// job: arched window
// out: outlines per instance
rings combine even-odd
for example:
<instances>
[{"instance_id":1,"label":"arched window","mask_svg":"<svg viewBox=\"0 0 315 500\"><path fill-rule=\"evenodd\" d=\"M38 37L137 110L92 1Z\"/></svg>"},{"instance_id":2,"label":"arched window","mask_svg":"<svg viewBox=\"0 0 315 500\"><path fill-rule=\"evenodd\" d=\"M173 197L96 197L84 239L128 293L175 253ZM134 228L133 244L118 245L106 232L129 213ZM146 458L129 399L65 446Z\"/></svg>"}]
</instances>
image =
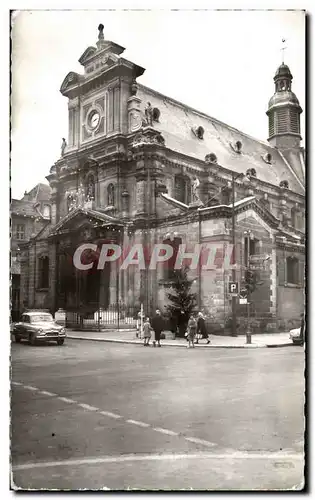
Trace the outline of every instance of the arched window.
<instances>
[{"instance_id":1,"label":"arched window","mask_svg":"<svg viewBox=\"0 0 315 500\"><path fill-rule=\"evenodd\" d=\"M86 201L91 201L95 200L95 182L93 174L91 174L87 177L86 181L85 192L86 197Z\"/></svg>"},{"instance_id":2,"label":"arched window","mask_svg":"<svg viewBox=\"0 0 315 500\"><path fill-rule=\"evenodd\" d=\"M158 122L159 120L160 114L160 110L157 108L153 108L153 121L154 121Z\"/></svg>"},{"instance_id":3,"label":"arched window","mask_svg":"<svg viewBox=\"0 0 315 500\"><path fill-rule=\"evenodd\" d=\"M289 189L289 184L287 180L282 180L279 185L281 187L279 188Z\"/></svg>"},{"instance_id":4,"label":"arched window","mask_svg":"<svg viewBox=\"0 0 315 500\"><path fill-rule=\"evenodd\" d=\"M289 256L286 260L287 271L286 275L287 279L287 283L294 284L298 284L299 282L299 262L297 258Z\"/></svg>"},{"instance_id":5,"label":"arched window","mask_svg":"<svg viewBox=\"0 0 315 500\"><path fill-rule=\"evenodd\" d=\"M176 177L175 175L175 191L174 195L175 199L183 203L188 205L191 201L191 183L189 178L181 175L177 175Z\"/></svg>"},{"instance_id":6,"label":"arched window","mask_svg":"<svg viewBox=\"0 0 315 500\"><path fill-rule=\"evenodd\" d=\"M231 200L231 191L229 187L223 187L221 190L221 201L222 205L229 205Z\"/></svg>"},{"instance_id":7,"label":"arched window","mask_svg":"<svg viewBox=\"0 0 315 500\"><path fill-rule=\"evenodd\" d=\"M110 206L115 206L115 188L114 184L110 183L107 188L107 205Z\"/></svg>"},{"instance_id":8,"label":"arched window","mask_svg":"<svg viewBox=\"0 0 315 500\"><path fill-rule=\"evenodd\" d=\"M49 286L49 260L48 256L43 256L38 259L38 278L39 276L38 287L41 288L48 288Z\"/></svg>"},{"instance_id":9,"label":"arched window","mask_svg":"<svg viewBox=\"0 0 315 500\"><path fill-rule=\"evenodd\" d=\"M171 257L164 263L164 279L166 280L170 280L173 278L175 265L179 248L179 245L182 244L182 239L178 237L173 237L169 236L163 241L163 245L164 244L170 245L173 249L173 253Z\"/></svg>"}]
</instances>

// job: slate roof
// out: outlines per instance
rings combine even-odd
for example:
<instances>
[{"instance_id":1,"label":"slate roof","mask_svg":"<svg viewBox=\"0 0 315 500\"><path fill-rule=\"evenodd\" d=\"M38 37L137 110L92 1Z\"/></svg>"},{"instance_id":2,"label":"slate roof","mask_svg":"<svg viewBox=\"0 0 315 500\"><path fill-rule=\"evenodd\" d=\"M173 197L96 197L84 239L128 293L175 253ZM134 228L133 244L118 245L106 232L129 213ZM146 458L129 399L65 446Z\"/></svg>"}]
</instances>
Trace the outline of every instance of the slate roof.
<instances>
[{"instance_id":1,"label":"slate roof","mask_svg":"<svg viewBox=\"0 0 315 500\"><path fill-rule=\"evenodd\" d=\"M29 192L25 193L22 199L12 199L11 204L11 213L18 216L31 217L41 217L41 214L36 210L35 205L40 202L49 201L51 194L51 189L49 185L40 183L33 188Z\"/></svg>"},{"instance_id":2,"label":"slate roof","mask_svg":"<svg viewBox=\"0 0 315 500\"><path fill-rule=\"evenodd\" d=\"M137 96L143 101L141 105L143 112L149 100L153 108L157 107L160 111L159 123L154 121L153 127L161 132L165 140L165 146L172 150L204 161L206 155L213 152L217 157L218 164L233 171L245 173L248 168L255 168L258 179L269 183L278 186L281 180L287 180L289 184L289 189L304 196L304 187L292 170L288 166L277 149L269 144L254 138L224 123L142 85L138 84ZM204 128L204 139L198 139L191 129L195 126ZM242 154L236 153L230 145L238 141L242 141ZM263 158L268 152L272 157L272 164L267 164ZM295 161L300 162L299 154L297 151Z\"/></svg>"},{"instance_id":3,"label":"slate roof","mask_svg":"<svg viewBox=\"0 0 315 500\"><path fill-rule=\"evenodd\" d=\"M30 217L37 217L40 215L34 207L34 202L32 201L26 201L22 200L12 199L11 206L11 214L19 216Z\"/></svg>"},{"instance_id":4,"label":"slate roof","mask_svg":"<svg viewBox=\"0 0 315 500\"><path fill-rule=\"evenodd\" d=\"M34 188L24 195L23 200L33 201L35 202L48 201L50 198L51 193L51 189L49 185L42 183L38 183Z\"/></svg>"}]
</instances>

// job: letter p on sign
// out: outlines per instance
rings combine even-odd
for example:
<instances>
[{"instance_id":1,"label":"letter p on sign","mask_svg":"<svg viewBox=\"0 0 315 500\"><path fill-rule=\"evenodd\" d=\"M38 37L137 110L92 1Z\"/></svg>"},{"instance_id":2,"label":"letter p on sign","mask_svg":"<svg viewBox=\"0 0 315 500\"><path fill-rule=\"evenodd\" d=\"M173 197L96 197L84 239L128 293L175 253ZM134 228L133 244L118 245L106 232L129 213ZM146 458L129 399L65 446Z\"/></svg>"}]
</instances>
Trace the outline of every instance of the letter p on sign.
<instances>
[{"instance_id":1,"label":"letter p on sign","mask_svg":"<svg viewBox=\"0 0 315 500\"><path fill-rule=\"evenodd\" d=\"M238 294L238 283L234 282L229 282L229 293L234 294Z\"/></svg>"}]
</instances>

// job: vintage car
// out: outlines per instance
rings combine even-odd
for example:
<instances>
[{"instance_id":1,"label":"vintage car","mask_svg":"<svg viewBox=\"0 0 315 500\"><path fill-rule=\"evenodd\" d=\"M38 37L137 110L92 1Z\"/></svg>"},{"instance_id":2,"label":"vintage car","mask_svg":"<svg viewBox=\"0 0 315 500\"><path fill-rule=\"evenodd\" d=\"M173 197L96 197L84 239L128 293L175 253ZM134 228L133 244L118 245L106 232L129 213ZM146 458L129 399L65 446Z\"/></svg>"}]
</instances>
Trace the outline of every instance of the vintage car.
<instances>
[{"instance_id":1,"label":"vintage car","mask_svg":"<svg viewBox=\"0 0 315 500\"><path fill-rule=\"evenodd\" d=\"M28 340L34 346L38 341L56 341L58 345L63 345L66 337L65 328L59 325L55 322L53 317L50 313L39 311L32 311L22 314L21 321L13 324L12 333L15 338L15 340L18 344L22 339Z\"/></svg>"},{"instance_id":2,"label":"vintage car","mask_svg":"<svg viewBox=\"0 0 315 500\"><path fill-rule=\"evenodd\" d=\"M290 330L289 334L290 338L295 345L299 345L303 346L304 345L305 335L305 325L304 318L303 318L300 326L301 327Z\"/></svg>"}]
</instances>

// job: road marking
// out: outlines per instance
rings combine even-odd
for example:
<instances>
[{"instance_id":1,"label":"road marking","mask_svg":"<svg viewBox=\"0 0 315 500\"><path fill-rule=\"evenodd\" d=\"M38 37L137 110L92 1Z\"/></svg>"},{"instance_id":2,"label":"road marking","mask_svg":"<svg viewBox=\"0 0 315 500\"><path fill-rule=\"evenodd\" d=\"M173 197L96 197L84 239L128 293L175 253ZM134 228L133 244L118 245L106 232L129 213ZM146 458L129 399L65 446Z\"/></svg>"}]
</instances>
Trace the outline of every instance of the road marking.
<instances>
[{"instance_id":1,"label":"road marking","mask_svg":"<svg viewBox=\"0 0 315 500\"><path fill-rule=\"evenodd\" d=\"M23 385L24 389L26 389L34 391L38 391L39 389L35 387L31 386L24 385L24 387Z\"/></svg>"},{"instance_id":2,"label":"road marking","mask_svg":"<svg viewBox=\"0 0 315 500\"><path fill-rule=\"evenodd\" d=\"M50 396L57 396L57 394L47 391L43 390L38 392L40 392L40 394Z\"/></svg>"},{"instance_id":3,"label":"road marking","mask_svg":"<svg viewBox=\"0 0 315 500\"><path fill-rule=\"evenodd\" d=\"M122 416L108 411L100 411L101 414L107 416L117 419L122 418Z\"/></svg>"},{"instance_id":4,"label":"road marking","mask_svg":"<svg viewBox=\"0 0 315 500\"><path fill-rule=\"evenodd\" d=\"M178 436L179 434L173 431L166 429L158 427L154 427L153 430L161 433L169 435Z\"/></svg>"},{"instance_id":5,"label":"road marking","mask_svg":"<svg viewBox=\"0 0 315 500\"><path fill-rule=\"evenodd\" d=\"M191 437L184 437L184 439L190 442L192 442L198 444L204 445L210 447L216 446L216 444L208 441L197 438Z\"/></svg>"},{"instance_id":6,"label":"road marking","mask_svg":"<svg viewBox=\"0 0 315 500\"><path fill-rule=\"evenodd\" d=\"M16 382L12 381L12 383L11 381L12 385L20 385L18 386L24 385L22 383L18 382Z\"/></svg>"},{"instance_id":7,"label":"road marking","mask_svg":"<svg viewBox=\"0 0 315 500\"><path fill-rule=\"evenodd\" d=\"M84 403L78 403L79 406L85 409L93 411L99 411L99 408L92 406L89 405Z\"/></svg>"},{"instance_id":8,"label":"road marking","mask_svg":"<svg viewBox=\"0 0 315 500\"><path fill-rule=\"evenodd\" d=\"M64 397L58 396L58 399L64 402L69 403L77 403L77 401L75 401L75 400Z\"/></svg>"},{"instance_id":9,"label":"road marking","mask_svg":"<svg viewBox=\"0 0 315 500\"><path fill-rule=\"evenodd\" d=\"M150 424L149 424L143 422L130 419L126 420L127 423L129 423L143 427L150 427Z\"/></svg>"},{"instance_id":10,"label":"road marking","mask_svg":"<svg viewBox=\"0 0 315 500\"><path fill-rule=\"evenodd\" d=\"M276 459L287 460L292 460L299 461L303 460L303 454L295 453L263 453L239 452L232 453L228 452L219 454L215 453L203 452L204 453L172 454L144 454L146 455L132 454L115 456L93 457L60 461L27 463L12 466L12 471L24 470L38 468L65 466L91 465L95 464L108 463L131 462L136 461L157 461L170 460L211 459L218 460L233 459L237 459L241 460L245 459L272 460Z\"/></svg>"}]
</instances>

